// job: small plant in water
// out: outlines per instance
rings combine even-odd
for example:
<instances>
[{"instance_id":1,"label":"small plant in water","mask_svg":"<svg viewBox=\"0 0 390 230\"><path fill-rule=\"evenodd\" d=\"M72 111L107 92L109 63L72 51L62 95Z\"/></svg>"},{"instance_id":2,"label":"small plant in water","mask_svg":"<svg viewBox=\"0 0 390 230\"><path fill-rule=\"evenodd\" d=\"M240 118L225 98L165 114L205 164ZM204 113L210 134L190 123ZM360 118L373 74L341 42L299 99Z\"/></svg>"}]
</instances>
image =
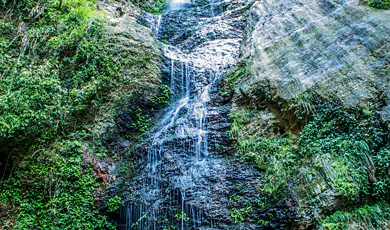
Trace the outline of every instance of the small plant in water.
<instances>
[{"instance_id":1,"label":"small plant in water","mask_svg":"<svg viewBox=\"0 0 390 230\"><path fill-rule=\"evenodd\" d=\"M148 215L147 212L144 212L142 216L137 220L137 222L132 224L131 227L132 228L133 228L139 225L139 224L143 219L147 218Z\"/></svg>"},{"instance_id":2,"label":"small plant in water","mask_svg":"<svg viewBox=\"0 0 390 230\"><path fill-rule=\"evenodd\" d=\"M184 211L180 211L182 212L175 214L175 218L182 220L187 221L190 219Z\"/></svg>"}]
</instances>

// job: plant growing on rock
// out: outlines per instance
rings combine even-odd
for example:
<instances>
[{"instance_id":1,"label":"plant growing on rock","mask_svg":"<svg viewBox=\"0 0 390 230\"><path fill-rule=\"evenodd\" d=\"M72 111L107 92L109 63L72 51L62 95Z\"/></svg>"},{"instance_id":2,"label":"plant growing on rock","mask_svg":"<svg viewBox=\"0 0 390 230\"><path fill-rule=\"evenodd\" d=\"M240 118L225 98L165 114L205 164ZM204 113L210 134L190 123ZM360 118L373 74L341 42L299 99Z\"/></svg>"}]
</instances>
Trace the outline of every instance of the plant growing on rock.
<instances>
[{"instance_id":1,"label":"plant growing on rock","mask_svg":"<svg viewBox=\"0 0 390 230\"><path fill-rule=\"evenodd\" d=\"M386 143L387 133L386 128L380 123L380 119L377 114L367 112L368 109L347 111L334 104L330 105L327 101L316 104L316 112L305 126L298 137L288 136L266 138L241 132L250 123L243 112L230 115L233 122L231 131L232 135L237 141L237 151L245 162L252 164L263 172L265 183L259 184L259 191L267 198L263 203L271 204L285 198L292 191L299 199L299 203L305 204L311 202L318 194L324 191L332 191L337 198L352 206L359 205L363 199L370 205L370 201L379 199L384 200L389 199L387 194L389 183L387 174L388 164L384 162L390 157ZM240 210L236 208L231 211L237 223L243 220ZM310 188L320 188L315 194L306 190ZM329 221L328 227L332 225Z\"/></svg>"},{"instance_id":2,"label":"plant growing on rock","mask_svg":"<svg viewBox=\"0 0 390 230\"><path fill-rule=\"evenodd\" d=\"M112 25L107 22L106 13L98 10L97 1L76 0L68 1L0 1L0 66L0 153L2 162L4 153L7 163L4 169L1 161L2 177L0 184L0 223L11 228L27 229L34 227L63 229L68 228L106 229L114 227L98 209L94 190L105 187L90 165L84 161L85 154L90 154L97 158L112 156L101 142L103 133L114 123L114 117L120 103L140 102L149 95L157 95L152 102L155 109L167 100L163 89L162 94L158 94L158 81L148 81L157 75L155 68L150 64L154 59L151 54L154 47L138 46L136 50L129 46L117 46L118 40L124 38L112 33ZM108 209L114 210L121 201L115 197L109 201ZM135 36L129 32L126 36Z\"/></svg>"},{"instance_id":3,"label":"plant growing on rock","mask_svg":"<svg viewBox=\"0 0 390 230\"><path fill-rule=\"evenodd\" d=\"M86 144L78 141L59 141L53 144L51 148L38 151L31 155L26 156L20 164L20 168L16 171L10 179L0 182L0 206L2 209L6 208L8 216L16 216L13 222L7 223L1 223L16 229L29 229L33 226L38 226L44 229L63 229L67 228L74 229L86 228L91 229L111 229L115 228L112 224L108 222L105 216L100 213L95 205L96 199L92 192L101 185L97 180L91 166L82 164L83 158L82 154L85 150Z\"/></svg>"},{"instance_id":4,"label":"plant growing on rock","mask_svg":"<svg viewBox=\"0 0 390 230\"><path fill-rule=\"evenodd\" d=\"M390 7L390 0L369 0L368 3L369 6L379 9L389 9Z\"/></svg>"},{"instance_id":5,"label":"plant growing on rock","mask_svg":"<svg viewBox=\"0 0 390 230\"><path fill-rule=\"evenodd\" d=\"M115 196L108 199L107 203L107 207L110 213L111 212L117 212L115 211L119 210L121 202L121 197L120 197L117 195L115 195Z\"/></svg>"},{"instance_id":6,"label":"plant growing on rock","mask_svg":"<svg viewBox=\"0 0 390 230\"><path fill-rule=\"evenodd\" d=\"M182 211L180 212L176 214L175 213L175 218L179 219L180 220L186 221L190 220L190 219L184 211Z\"/></svg>"}]
</instances>

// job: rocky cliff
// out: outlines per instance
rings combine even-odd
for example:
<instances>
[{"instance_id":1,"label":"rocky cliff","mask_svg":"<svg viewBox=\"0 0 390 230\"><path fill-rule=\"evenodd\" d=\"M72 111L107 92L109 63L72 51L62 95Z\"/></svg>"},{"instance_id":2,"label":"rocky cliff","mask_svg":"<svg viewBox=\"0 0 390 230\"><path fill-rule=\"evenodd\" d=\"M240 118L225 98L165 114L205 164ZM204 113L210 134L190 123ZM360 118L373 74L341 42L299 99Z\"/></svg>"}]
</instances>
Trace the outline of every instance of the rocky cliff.
<instances>
[{"instance_id":1,"label":"rocky cliff","mask_svg":"<svg viewBox=\"0 0 390 230\"><path fill-rule=\"evenodd\" d=\"M116 228L112 221L119 208L120 198L115 192L115 174L122 166L119 159L124 159L123 151L152 125L155 112L169 102L169 90L162 83L160 66L162 50L154 38L150 29L137 23L141 10L131 2L95 1L2 1L0 5L0 165L1 172L0 191L0 229L109 229ZM132 162L126 160L127 164L131 168Z\"/></svg>"},{"instance_id":2,"label":"rocky cliff","mask_svg":"<svg viewBox=\"0 0 390 230\"><path fill-rule=\"evenodd\" d=\"M226 81L226 87L234 92L232 114L232 131L237 141L237 150L244 160L258 168L266 179L259 184L259 193L263 194L261 210L272 214L263 219L266 227L278 228L273 219L281 212L286 213L290 228L361 229L388 229L387 194L389 188L387 184L388 166L382 159L388 159L388 126L389 54L389 27L390 11L372 9L363 1L283 1L256 1L250 9L246 38L242 47L240 64ZM241 206L241 214L246 215L245 206Z\"/></svg>"},{"instance_id":3,"label":"rocky cliff","mask_svg":"<svg viewBox=\"0 0 390 230\"><path fill-rule=\"evenodd\" d=\"M388 0L266 0L206 0L54 1L4 1L0 3L0 168L0 229L229 229L389 229L390 153L389 136L390 102L390 14Z\"/></svg>"}]
</instances>

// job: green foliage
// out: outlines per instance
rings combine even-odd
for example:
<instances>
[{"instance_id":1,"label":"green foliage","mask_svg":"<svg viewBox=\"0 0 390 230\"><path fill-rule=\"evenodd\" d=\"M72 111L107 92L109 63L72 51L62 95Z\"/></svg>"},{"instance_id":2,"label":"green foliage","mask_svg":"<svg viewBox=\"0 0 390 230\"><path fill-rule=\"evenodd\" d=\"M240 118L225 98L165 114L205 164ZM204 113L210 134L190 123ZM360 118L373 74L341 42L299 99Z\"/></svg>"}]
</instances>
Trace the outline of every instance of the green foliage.
<instances>
[{"instance_id":1,"label":"green foliage","mask_svg":"<svg viewBox=\"0 0 390 230\"><path fill-rule=\"evenodd\" d=\"M148 214L147 212L144 212L140 218L134 223L133 223L131 227L134 228L140 224L143 219L147 218Z\"/></svg>"},{"instance_id":2,"label":"green foliage","mask_svg":"<svg viewBox=\"0 0 390 230\"><path fill-rule=\"evenodd\" d=\"M146 101L141 101L141 103L138 103L139 105L133 107L132 110L128 111L128 115L131 119L131 123L125 127L130 130L132 133L127 135L127 138L132 138L138 135L146 133L152 125L152 115L155 110L170 104L171 89L166 85L161 85L158 87L158 91L156 95L149 97Z\"/></svg>"},{"instance_id":3,"label":"green foliage","mask_svg":"<svg viewBox=\"0 0 390 230\"><path fill-rule=\"evenodd\" d=\"M136 110L131 112L132 119L132 123L128 125L128 127L127 128L131 130L132 135L139 133L143 134L144 133L147 131L151 124L151 119L149 114L145 114L143 110L139 107L138 106ZM133 136L128 136L128 138L132 137Z\"/></svg>"},{"instance_id":4,"label":"green foliage","mask_svg":"<svg viewBox=\"0 0 390 230\"><path fill-rule=\"evenodd\" d=\"M389 9L390 7L390 0L369 0L368 3L369 6L379 9Z\"/></svg>"},{"instance_id":5,"label":"green foliage","mask_svg":"<svg viewBox=\"0 0 390 230\"><path fill-rule=\"evenodd\" d=\"M246 69L245 67L241 67L233 73L225 80L227 85L229 88L233 88L235 86L236 82L240 76L241 76L246 73Z\"/></svg>"},{"instance_id":6,"label":"green foliage","mask_svg":"<svg viewBox=\"0 0 390 230\"><path fill-rule=\"evenodd\" d=\"M314 98L312 102L316 102L316 110L306 107L304 103L297 104L297 108L306 108L305 114L311 114L312 116L308 124L306 124L298 137L286 135L281 137L266 138L243 132L250 120L250 114L245 110L230 114L229 118L233 121L230 132L231 136L237 140L237 151L245 162L250 163L263 172L264 180L259 186L258 190L266 198L258 208L262 209L292 193L299 198L299 203L306 203L314 201L316 193L311 192L316 188L318 193L327 190L332 190L338 198L342 198L353 206L359 204L363 201L367 203L377 200L389 200L390 181L388 177L390 154L386 127L380 123L380 117L369 108L352 110L346 110L334 103L321 102ZM340 219L340 223L328 221L327 227L334 225L336 229L344 229L344 222ZM243 220L242 216L237 207L232 213L237 223ZM383 223L377 225L384 227Z\"/></svg>"},{"instance_id":7,"label":"green foliage","mask_svg":"<svg viewBox=\"0 0 390 230\"><path fill-rule=\"evenodd\" d=\"M269 221L261 219L257 221L257 223L263 225L264 226L268 226L269 225Z\"/></svg>"},{"instance_id":8,"label":"green foliage","mask_svg":"<svg viewBox=\"0 0 390 230\"><path fill-rule=\"evenodd\" d=\"M243 223L244 219L244 218L241 212L239 212L241 211L235 208L234 208L230 210L230 214L233 219L233 223L236 224L238 224Z\"/></svg>"},{"instance_id":9,"label":"green foliage","mask_svg":"<svg viewBox=\"0 0 390 230\"><path fill-rule=\"evenodd\" d=\"M238 83L238 81L240 78L240 77L244 75L247 71L246 67L240 66L242 67L240 67L232 73L224 80L225 90L221 91L221 96L225 96L229 95L234 88Z\"/></svg>"},{"instance_id":10,"label":"green foliage","mask_svg":"<svg viewBox=\"0 0 390 230\"><path fill-rule=\"evenodd\" d=\"M229 196L230 212L230 216L232 217L234 224L241 224L245 222L248 223L253 223L253 224L261 222L260 218L264 219L265 216L263 212L269 204L266 201L265 196L257 199L250 198L252 199L248 199L246 192L247 191L245 187L247 186L245 181L242 183L236 186L237 191L233 193L233 194Z\"/></svg>"},{"instance_id":11,"label":"green foliage","mask_svg":"<svg viewBox=\"0 0 390 230\"><path fill-rule=\"evenodd\" d=\"M324 107L319 109L318 113L309 124L304 127L299 139L281 138L265 139L256 137L238 138L238 147L245 160L252 163L258 168L265 171L265 177L268 181L261 190L267 194L274 196L279 193L291 180L291 176L296 175L300 166L310 162L315 158L328 155L332 163L316 165L316 169L337 194L353 201L357 200L363 195L370 194L381 197L386 197L387 180L384 176L386 170L379 164L375 164L375 159L379 160L388 157L387 149L380 149L384 142L386 132L378 122L379 118L372 115L357 114L349 113L341 109ZM242 115L240 119L236 117L231 130L238 133L240 129L236 127L243 122ZM381 167L383 170L374 170ZM379 150L380 155L376 155ZM375 173L382 176L378 177ZM368 183L370 181L375 183Z\"/></svg>"},{"instance_id":12,"label":"green foliage","mask_svg":"<svg viewBox=\"0 0 390 230\"><path fill-rule=\"evenodd\" d=\"M321 226L325 229L333 230L346 229L389 229L384 226L389 226L390 210L389 205L383 202L370 206L366 205L362 207L355 209L347 211L338 211L331 215L324 218L320 221Z\"/></svg>"},{"instance_id":13,"label":"green foliage","mask_svg":"<svg viewBox=\"0 0 390 230\"><path fill-rule=\"evenodd\" d=\"M104 185L97 182L98 177L83 159L83 155L87 152L99 157L107 157L107 151L100 142L101 132L92 131L91 127L99 126L113 121L99 120L97 116L112 117L119 103L138 104L145 102L149 110L156 109L168 103L170 94L164 86L159 89L149 82L151 55L138 55L145 53L142 46L132 49L121 50L116 46L118 38L111 34L103 12L98 11L96 1L81 0L59 1L55 0L39 1L25 0L21 1L0 1L0 153L9 152L16 159L12 174L0 184L0 217L6 211L6 218L0 220L1 225L17 229L104 229L113 227L99 211L95 205L94 190ZM144 133L151 119L149 114L144 111L135 114L142 120L140 128ZM117 197L112 197L106 207L112 212L121 201ZM156 95L147 100L145 95Z\"/></svg>"},{"instance_id":14,"label":"green foliage","mask_svg":"<svg viewBox=\"0 0 390 230\"><path fill-rule=\"evenodd\" d=\"M0 136L22 142L40 137L44 139L52 137L56 134L63 131L73 118L73 115L85 109L93 104L97 105L99 99L97 95L109 87L113 87L119 73L112 58L108 56L109 51L105 45L103 19L99 19L99 12L94 10L93 2L81 0L67 1L60 8L58 1L32 2L20 2L15 11L29 12L43 8L39 19L28 18L28 29L22 34L13 34L16 28L12 27L13 21L1 24L9 29L1 37L6 46L0 48L1 57L0 62L0 72L2 77L0 83ZM24 16L30 17L31 14Z\"/></svg>"},{"instance_id":15,"label":"green foliage","mask_svg":"<svg viewBox=\"0 0 390 230\"><path fill-rule=\"evenodd\" d=\"M244 222L244 218L251 212L252 212L252 206L248 206L248 207L240 209L234 208L233 207L230 211L230 214L233 220L233 223L236 224L242 224Z\"/></svg>"},{"instance_id":16,"label":"green foliage","mask_svg":"<svg viewBox=\"0 0 390 230\"><path fill-rule=\"evenodd\" d=\"M114 212L118 210L119 210L121 202L121 197L120 197L116 195L116 196L109 198L107 202L107 207L109 211L110 212Z\"/></svg>"},{"instance_id":17,"label":"green foliage","mask_svg":"<svg viewBox=\"0 0 390 230\"><path fill-rule=\"evenodd\" d=\"M281 195L286 186L293 175L295 175L296 166L299 162L297 157L297 153L293 150L293 140L286 138L265 139L259 138L258 140L254 139L243 139L239 140L239 152L243 154L243 158L246 162L254 164L260 170L264 171L264 177L268 182L259 190L264 194L275 198Z\"/></svg>"},{"instance_id":18,"label":"green foliage","mask_svg":"<svg viewBox=\"0 0 390 230\"><path fill-rule=\"evenodd\" d=\"M13 229L30 229L33 227L37 229L110 229L114 228L99 212L95 204L96 199L93 194L94 190L101 185L98 181L91 167L82 163L83 159L82 155L87 147L86 143L75 141L64 140L54 143L50 149L38 151L31 155L27 155L20 164L20 168L13 174L11 178L0 183L0 206L7 208L10 215L16 215L15 222L9 226Z\"/></svg>"},{"instance_id":19,"label":"green foliage","mask_svg":"<svg viewBox=\"0 0 390 230\"><path fill-rule=\"evenodd\" d=\"M158 14L167 6L168 0L155 0L151 1L143 0L132 0L133 3L137 5L144 10L149 13L157 15Z\"/></svg>"},{"instance_id":20,"label":"green foliage","mask_svg":"<svg viewBox=\"0 0 390 230\"><path fill-rule=\"evenodd\" d=\"M332 109L325 107L319 109L318 113L309 124L305 126L299 139L300 152L302 156L309 157L329 155L333 161L332 166L336 175L329 175L328 170L330 165L322 164L317 168L323 175L338 194L352 200L358 200L361 195L368 194L376 194L384 198L385 193L372 193L375 188L369 181L374 182L378 179L375 173L385 173L375 169L381 165L375 163L374 159L378 159L378 152L382 155L386 155L381 148L385 142L386 132L379 122L379 118L375 115L367 115L361 112L355 113L350 113L334 106Z\"/></svg>"},{"instance_id":21,"label":"green foliage","mask_svg":"<svg viewBox=\"0 0 390 230\"><path fill-rule=\"evenodd\" d=\"M228 132L228 133L230 136L235 138L238 139L241 132L241 130L244 125L249 123L250 119L249 113L246 111L240 111L242 112L235 113L231 113L228 115L229 119L233 121L230 129Z\"/></svg>"},{"instance_id":22,"label":"green foliage","mask_svg":"<svg viewBox=\"0 0 390 230\"><path fill-rule=\"evenodd\" d=\"M170 97L172 92L169 86L165 85L160 85L159 87L159 91L158 95L152 97L148 99L148 103L150 103L152 107L157 107L164 106L168 105L170 101Z\"/></svg>"},{"instance_id":23,"label":"green foliage","mask_svg":"<svg viewBox=\"0 0 390 230\"><path fill-rule=\"evenodd\" d=\"M180 220L187 221L191 219L187 216L186 212L182 211L180 212L176 214L175 213L175 218Z\"/></svg>"},{"instance_id":24,"label":"green foliage","mask_svg":"<svg viewBox=\"0 0 390 230\"><path fill-rule=\"evenodd\" d=\"M233 137L237 139L237 150L242 156L244 161L254 165L255 167L264 172L264 176L269 182L264 185L260 190L266 195L272 196L276 198L288 183L290 176L295 174L296 164L298 164L297 153L293 148L294 146L293 140L289 138L276 138L268 139L260 137L243 134L241 130L245 125L249 123L250 119L249 113L245 111L240 111L240 112L229 114L229 119L233 120L229 134Z\"/></svg>"},{"instance_id":25,"label":"green foliage","mask_svg":"<svg viewBox=\"0 0 390 230\"><path fill-rule=\"evenodd\" d=\"M29 24L26 31L20 34L13 33L16 29L13 25L14 21L7 22L2 19L0 25L5 28L1 37L0 55L0 76L2 76L0 83L0 136L9 143L14 141L27 144L35 140L49 140L59 134L68 132L80 115L99 108L105 101L109 92L132 85L132 88L141 88L134 79L144 77L148 74L148 67L151 57L147 55L140 56L130 50L120 52L111 44L112 40L107 34L103 13L95 10L95 3L84 0L65 1L60 8L58 1L35 2L35 10L44 6L39 18L30 19L31 14L26 15ZM168 103L168 96L167 87L161 87L159 96L150 98L150 103L154 106ZM32 9L25 7L32 7L30 3L19 5L27 12ZM142 97L134 99L141 101Z\"/></svg>"}]
</instances>

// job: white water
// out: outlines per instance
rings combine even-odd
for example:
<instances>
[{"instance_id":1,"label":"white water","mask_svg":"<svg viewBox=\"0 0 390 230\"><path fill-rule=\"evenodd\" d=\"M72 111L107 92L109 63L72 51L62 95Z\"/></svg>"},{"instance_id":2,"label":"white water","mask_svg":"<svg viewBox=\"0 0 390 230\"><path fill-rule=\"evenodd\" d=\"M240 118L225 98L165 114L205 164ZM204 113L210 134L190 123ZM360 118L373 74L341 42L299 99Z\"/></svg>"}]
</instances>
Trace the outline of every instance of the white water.
<instances>
[{"instance_id":1,"label":"white water","mask_svg":"<svg viewBox=\"0 0 390 230\"><path fill-rule=\"evenodd\" d=\"M183 9L187 6L191 4L191 0L170 0L167 10L169 11L173 11Z\"/></svg>"},{"instance_id":2,"label":"white water","mask_svg":"<svg viewBox=\"0 0 390 230\"><path fill-rule=\"evenodd\" d=\"M136 189L142 191L136 201L142 204L130 204L127 210L126 217L127 230L134 226L137 230L161 229L162 225L175 224L178 220L174 217L180 214L182 218L176 228L187 229L190 225L194 228L201 228L206 221L210 227L214 224L213 220L207 220L206 211L211 207L209 203L197 207L192 203L196 193L200 194L197 187L204 189L202 196L211 197L213 187L205 177L210 176L211 170L215 165L207 158L212 155L209 151L209 141L208 118L210 114L215 115L216 111L209 112L210 91L216 82L227 68L236 63L241 39L237 38L226 38L217 40L205 41L194 49L182 51L175 46L162 44L164 57L169 60L169 83L174 96L172 104L151 134L151 143L148 147L147 159L141 188ZM191 0L171 0L167 11L179 12L190 5ZM154 33L157 38L159 33L163 33L164 17L171 14L160 16L155 20ZM213 7L211 18L215 16L215 11ZM189 218L188 222L183 217ZM219 26L216 22L215 26Z\"/></svg>"}]
</instances>

